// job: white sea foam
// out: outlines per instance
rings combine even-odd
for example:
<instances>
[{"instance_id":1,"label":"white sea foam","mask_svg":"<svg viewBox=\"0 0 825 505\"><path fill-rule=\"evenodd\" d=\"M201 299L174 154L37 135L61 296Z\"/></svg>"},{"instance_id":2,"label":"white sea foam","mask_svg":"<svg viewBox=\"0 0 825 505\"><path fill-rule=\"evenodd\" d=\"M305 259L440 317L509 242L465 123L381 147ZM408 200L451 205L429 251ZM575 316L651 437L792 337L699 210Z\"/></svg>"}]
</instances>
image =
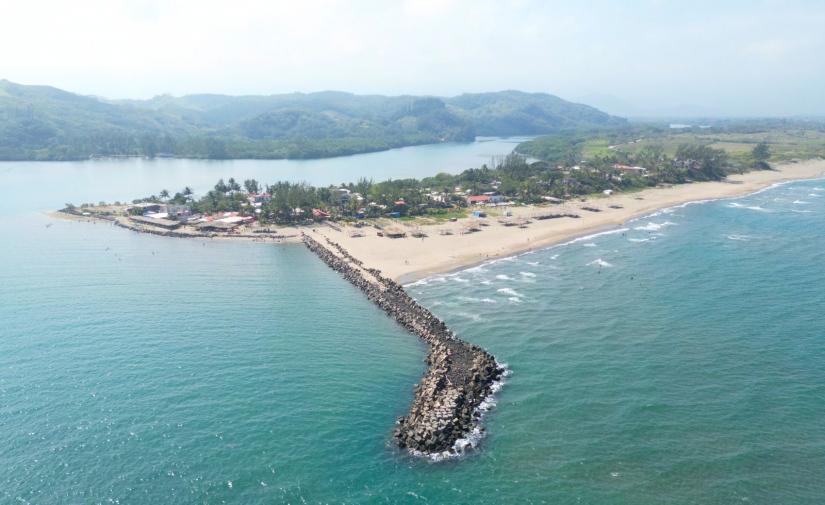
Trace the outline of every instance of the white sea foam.
<instances>
[{"instance_id":1,"label":"white sea foam","mask_svg":"<svg viewBox=\"0 0 825 505\"><path fill-rule=\"evenodd\" d=\"M799 200L795 200L791 203L799 205L806 205L810 204L810 202Z\"/></svg>"},{"instance_id":2,"label":"white sea foam","mask_svg":"<svg viewBox=\"0 0 825 505\"><path fill-rule=\"evenodd\" d=\"M644 242L648 242L652 240L651 238L628 238L628 241L631 242L641 243Z\"/></svg>"},{"instance_id":3,"label":"white sea foam","mask_svg":"<svg viewBox=\"0 0 825 505\"><path fill-rule=\"evenodd\" d=\"M479 303L497 303L496 301L490 298L481 298L462 296L458 296L457 300L468 302Z\"/></svg>"},{"instance_id":4,"label":"white sea foam","mask_svg":"<svg viewBox=\"0 0 825 505\"><path fill-rule=\"evenodd\" d=\"M499 274L495 276L496 279L501 280L513 280L508 275L504 274Z\"/></svg>"},{"instance_id":5,"label":"white sea foam","mask_svg":"<svg viewBox=\"0 0 825 505\"><path fill-rule=\"evenodd\" d=\"M742 204L738 202L730 202L728 205L729 208L738 208L756 211L763 212L773 212L760 206L751 206Z\"/></svg>"},{"instance_id":6,"label":"white sea foam","mask_svg":"<svg viewBox=\"0 0 825 505\"><path fill-rule=\"evenodd\" d=\"M550 257L551 260L556 260L559 256L559 254L555 254Z\"/></svg>"},{"instance_id":7,"label":"white sea foam","mask_svg":"<svg viewBox=\"0 0 825 505\"><path fill-rule=\"evenodd\" d=\"M623 233L628 231L628 228L619 228L617 229L604 231L575 238L565 243L559 244L559 246L565 246L581 242L588 242L598 237L617 234L618 233ZM554 259L559 255L554 255L556 256L551 258Z\"/></svg>"},{"instance_id":8,"label":"white sea foam","mask_svg":"<svg viewBox=\"0 0 825 505\"><path fill-rule=\"evenodd\" d=\"M536 274L531 272L530 272L523 271L519 272L521 276L533 278L536 277Z\"/></svg>"},{"instance_id":9,"label":"white sea foam","mask_svg":"<svg viewBox=\"0 0 825 505\"><path fill-rule=\"evenodd\" d=\"M791 212L798 213L812 213L815 211L809 210L803 210L791 209Z\"/></svg>"},{"instance_id":10,"label":"white sea foam","mask_svg":"<svg viewBox=\"0 0 825 505\"><path fill-rule=\"evenodd\" d=\"M469 283L469 280L458 276L451 277L453 281L461 283Z\"/></svg>"},{"instance_id":11,"label":"white sea foam","mask_svg":"<svg viewBox=\"0 0 825 505\"><path fill-rule=\"evenodd\" d=\"M515 297L510 297L507 299L511 302L516 303L522 303L522 299L514 296Z\"/></svg>"},{"instance_id":12,"label":"white sea foam","mask_svg":"<svg viewBox=\"0 0 825 505\"><path fill-rule=\"evenodd\" d=\"M728 240L741 241L749 241L755 238L755 237L747 235L734 234L728 235L727 236Z\"/></svg>"},{"instance_id":13,"label":"white sea foam","mask_svg":"<svg viewBox=\"0 0 825 505\"><path fill-rule=\"evenodd\" d=\"M600 258L597 259L587 264L591 266L608 267L610 267L614 266L610 263Z\"/></svg>"},{"instance_id":14,"label":"white sea foam","mask_svg":"<svg viewBox=\"0 0 825 505\"><path fill-rule=\"evenodd\" d=\"M811 197L820 198L823 196L821 194L815 193L811 193L807 196Z\"/></svg>"},{"instance_id":15,"label":"white sea foam","mask_svg":"<svg viewBox=\"0 0 825 505\"><path fill-rule=\"evenodd\" d=\"M527 262L528 265L534 266L538 266L540 263L537 261L530 261L532 262Z\"/></svg>"},{"instance_id":16,"label":"white sea foam","mask_svg":"<svg viewBox=\"0 0 825 505\"><path fill-rule=\"evenodd\" d=\"M486 413L497 405L497 403L494 395L500 391L506 382L507 378L511 376L512 372L506 363L498 363L496 364L504 370L500 379L491 383L491 393L480 403L475 412L477 415L477 420L472 430L466 436L455 441L451 450L435 454L425 454L416 450L409 450L409 453L418 457L425 457L434 462L438 462L450 459L461 457L469 451L476 448L484 437L485 432L481 427L481 423Z\"/></svg>"},{"instance_id":17,"label":"white sea foam","mask_svg":"<svg viewBox=\"0 0 825 505\"><path fill-rule=\"evenodd\" d=\"M501 288L497 290L497 292L514 297L521 297L524 296L511 288Z\"/></svg>"},{"instance_id":18,"label":"white sea foam","mask_svg":"<svg viewBox=\"0 0 825 505\"><path fill-rule=\"evenodd\" d=\"M594 243L586 243L581 245L584 247L596 247L596 244Z\"/></svg>"},{"instance_id":19,"label":"white sea foam","mask_svg":"<svg viewBox=\"0 0 825 505\"><path fill-rule=\"evenodd\" d=\"M465 312L454 312L455 317L456 316L461 317L472 320L473 321L481 321L481 316L482 315L473 313Z\"/></svg>"},{"instance_id":20,"label":"white sea foam","mask_svg":"<svg viewBox=\"0 0 825 505\"><path fill-rule=\"evenodd\" d=\"M647 215L639 219L645 219L650 218L657 217L661 215L666 215L670 214L675 211L677 207L672 207L664 208L662 209Z\"/></svg>"},{"instance_id":21,"label":"white sea foam","mask_svg":"<svg viewBox=\"0 0 825 505\"><path fill-rule=\"evenodd\" d=\"M666 221L658 223L652 221L640 226L634 228L635 230L646 231L657 231L663 228L676 225L676 223L670 221Z\"/></svg>"}]
</instances>

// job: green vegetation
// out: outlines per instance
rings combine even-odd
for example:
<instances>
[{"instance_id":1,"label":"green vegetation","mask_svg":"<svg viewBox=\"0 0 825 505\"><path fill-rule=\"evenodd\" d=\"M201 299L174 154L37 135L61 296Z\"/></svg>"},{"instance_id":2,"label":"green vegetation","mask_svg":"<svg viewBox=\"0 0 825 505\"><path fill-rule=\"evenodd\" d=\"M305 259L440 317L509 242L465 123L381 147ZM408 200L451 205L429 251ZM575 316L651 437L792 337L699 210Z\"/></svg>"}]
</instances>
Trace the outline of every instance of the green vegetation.
<instances>
[{"instance_id":1,"label":"green vegetation","mask_svg":"<svg viewBox=\"0 0 825 505\"><path fill-rule=\"evenodd\" d=\"M586 165L562 168L544 161L529 162L521 155L511 154L494 168L484 166L454 175L442 173L430 178L389 180L376 183L365 179L340 186L314 187L305 183L277 182L265 187L266 195L256 195L250 190L262 187L256 180L244 181L245 193L234 179L218 181L214 188L201 198L194 200L186 189L169 198L152 196L134 202L147 201L188 205L194 212L206 214L231 211L257 218L260 222L281 224L308 223L319 219L348 220L387 217L401 218L424 217L436 222L467 215L468 196L486 194L495 196L497 200L518 203L541 203L553 198L565 198L602 192L606 190L626 191L668 183L681 183L693 181L719 180L735 169L726 152L703 145L684 145L678 149L675 157L669 157L661 149L647 148L624 160L651 167L644 171L630 166L616 164L613 158L601 157L588 161Z\"/></svg>"},{"instance_id":2,"label":"green vegetation","mask_svg":"<svg viewBox=\"0 0 825 505\"><path fill-rule=\"evenodd\" d=\"M584 195L601 194L606 191L633 191L658 185L720 180L732 173L771 168L768 162L784 159L791 152L805 152L807 157L822 156L825 152L825 127L807 124L812 129L794 130L800 123L775 125L760 120L754 123L724 123L686 130L675 130L663 125L647 124L605 128L569 129L520 144L515 151L493 167L472 168L455 175L443 173L423 179L403 179L375 182L365 179L339 186L319 187L283 181L264 186L251 178L240 183L233 179L221 180L204 196L196 200L188 187L170 197L167 190L138 201L171 203L186 206L196 213L211 214L230 211L257 218L262 223L293 224L325 219L350 220L391 217L400 219L427 218L421 222L438 222L466 215L470 196L487 195L492 201L525 204L552 202Z\"/></svg>"},{"instance_id":3,"label":"green vegetation","mask_svg":"<svg viewBox=\"0 0 825 505\"><path fill-rule=\"evenodd\" d=\"M182 97L161 96L148 100L112 101L70 93L46 86L25 86L0 79L0 160L70 160L101 156L167 156L201 158L316 158L382 150L402 146L450 141L471 141L478 135L510 135L543 134L573 129L623 126L625 121L584 105L574 104L548 94L531 94L514 91L463 95L451 98L405 96L354 95L341 92L300 93L264 96L191 95Z\"/></svg>"},{"instance_id":4,"label":"green vegetation","mask_svg":"<svg viewBox=\"0 0 825 505\"><path fill-rule=\"evenodd\" d=\"M750 168L766 168L768 162L777 162L825 156L825 121L778 120L717 121L699 127L681 128L671 128L666 125L640 123L621 128L564 131L520 144L516 150L527 156L556 164L569 166L606 157L620 163L629 163L645 150L656 149L673 158L681 146L704 146L724 151L730 158L730 162L738 171Z\"/></svg>"}]
</instances>

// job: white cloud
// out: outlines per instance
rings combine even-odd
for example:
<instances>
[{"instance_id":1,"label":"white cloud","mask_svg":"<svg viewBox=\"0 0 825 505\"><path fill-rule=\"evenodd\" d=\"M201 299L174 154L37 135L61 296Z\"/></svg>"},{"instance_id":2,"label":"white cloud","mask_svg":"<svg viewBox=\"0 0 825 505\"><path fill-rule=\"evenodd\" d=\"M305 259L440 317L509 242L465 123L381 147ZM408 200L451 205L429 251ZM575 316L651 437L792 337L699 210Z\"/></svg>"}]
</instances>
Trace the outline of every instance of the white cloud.
<instances>
[{"instance_id":1,"label":"white cloud","mask_svg":"<svg viewBox=\"0 0 825 505\"><path fill-rule=\"evenodd\" d=\"M174 0L26 0L0 0L0 77L22 82L50 84L79 92L116 97L145 97L165 92L278 93L298 90L343 89L357 92L446 94L509 88L553 92L570 98L598 92L620 96L629 102L654 107L690 102L719 112L742 113L761 103L763 113L825 112L825 103L808 103L825 84L825 69L818 63L824 50L825 6L813 2L755 3L665 2L650 0L614 2L451 0L350 1L336 0ZM753 88L754 79L776 88L770 100L764 99L764 86Z\"/></svg>"}]
</instances>

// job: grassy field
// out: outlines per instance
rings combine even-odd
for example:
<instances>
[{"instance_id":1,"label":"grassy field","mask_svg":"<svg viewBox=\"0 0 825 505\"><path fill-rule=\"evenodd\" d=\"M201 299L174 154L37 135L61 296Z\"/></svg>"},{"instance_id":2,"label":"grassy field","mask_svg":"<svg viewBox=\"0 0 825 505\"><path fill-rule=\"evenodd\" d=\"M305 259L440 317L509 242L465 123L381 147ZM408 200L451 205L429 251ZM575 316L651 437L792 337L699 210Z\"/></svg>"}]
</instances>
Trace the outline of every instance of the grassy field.
<instances>
[{"instance_id":1,"label":"grassy field","mask_svg":"<svg viewBox=\"0 0 825 505\"><path fill-rule=\"evenodd\" d=\"M825 156L825 132L809 130L775 130L757 133L716 133L710 134L692 133L677 133L645 138L638 142L616 146L616 151L635 152L647 146L656 145L662 146L667 154L672 156L680 144L698 143L725 150L733 157L747 157L757 143L764 141L768 143L772 153L771 161L783 161L793 159L806 159L814 157ZM601 154L602 145L597 138L586 142L584 151L585 157Z\"/></svg>"},{"instance_id":2,"label":"grassy field","mask_svg":"<svg viewBox=\"0 0 825 505\"><path fill-rule=\"evenodd\" d=\"M610 143L608 139L604 138L593 138L585 141L582 150L583 157L586 159L596 156L604 156L608 155L612 152L609 148Z\"/></svg>"}]
</instances>

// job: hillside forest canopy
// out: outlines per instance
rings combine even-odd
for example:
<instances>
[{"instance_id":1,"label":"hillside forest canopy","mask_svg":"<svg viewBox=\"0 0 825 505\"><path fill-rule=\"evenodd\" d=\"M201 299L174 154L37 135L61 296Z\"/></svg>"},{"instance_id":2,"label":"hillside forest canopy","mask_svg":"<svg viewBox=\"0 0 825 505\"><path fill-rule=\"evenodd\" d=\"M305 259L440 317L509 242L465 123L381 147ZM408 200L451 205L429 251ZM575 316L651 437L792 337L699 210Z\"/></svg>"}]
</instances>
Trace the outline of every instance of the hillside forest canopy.
<instances>
[{"instance_id":1,"label":"hillside forest canopy","mask_svg":"<svg viewBox=\"0 0 825 505\"><path fill-rule=\"evenodd\" d=\"M254 158L266 159L327 157L382 150L404 146L453 141L472 141L477 136L537 135L591 127L620 127L628 122L586 105L571 103L549 94L512 91L470 94L453 97L357 95L335 91L259 96L193 95L178 97L164 95L147 100L112 100L75 94L47 86L27 86L0 79L0 160L76 160L94 157L134 156L225 159Z\"/></svg>"}]
</instances>

